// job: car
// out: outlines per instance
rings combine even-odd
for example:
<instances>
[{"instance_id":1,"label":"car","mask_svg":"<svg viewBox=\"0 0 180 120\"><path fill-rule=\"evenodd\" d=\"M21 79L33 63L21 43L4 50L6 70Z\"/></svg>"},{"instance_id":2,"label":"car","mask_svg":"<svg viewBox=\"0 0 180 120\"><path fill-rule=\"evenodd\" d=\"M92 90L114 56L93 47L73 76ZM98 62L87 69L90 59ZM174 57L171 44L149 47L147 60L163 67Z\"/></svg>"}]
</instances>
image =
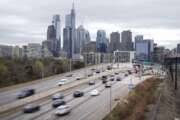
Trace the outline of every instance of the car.
<instances>
[{"instance_id":1,"label":"car","mask_svg":"<svg viewBox=\"0 0 180 120\"><path fill-rule=\"evenodd\" d=\"M103 80L107 80L107 76L105 75L103 75L101 79Z\"/></svg>"},{"instance_id":2,"label":"car","mask_svg":"<svg viewBox=\"0 0 180 120\"><path fill-rule=\"evenodd\" d=\"M36 112L40 110L40 106L38 105L29 104L25 106L23 110L24 113L32 113Z\"/></svg>"},{"instance_id":3,"label":"car","mask_svg":"<svg viewBox=\"0 0 180 120\"><path fill-rule=\"evenodd\" d=\"M130 70L128 70L128 74L132 74L132 71Z\"/></svg>"},{"instance_id":4,"label":"car","mask_svg":"<svg viewBox=\"0 0 180 120\"><path fill-rule=\"evenodd\" d=\"M60 116L66 115L70 113L71 111L71 110L70 106L66 105L62 105L58 107L55 112L55 115Z\"/></svg>"},{"instance_id":5,"label":"car","mask_svg":"<svg viewBox=\"0 0 180 120\"><path fill-rule=\"evenodd\" d=\"M107 80L103 79L105 80L102 80L103 85L104 84L107 83Z\"/></svg>"},{"instance_id":6,"label":"car","mask_svg":"<svg viewBox=\"0 0 180 120\"><path fill-rule=\"evenodd\" d=\"M56 100L54 100L52 104L52 107L56 108L62 105L65 105L66 103L64 100L60 99Z\"/></svg>"},{"instance_id":7,"label":"car","mask_svg":"<svg viewBox=\"0 0 180 120\"><path fill-rule=\"evenodd\" d=\"M81 97L85 94L81 91L75 91L73 94L73 95L75 98L77 97Z\"/></svg>"},{"instance_id":8,"label":"car","mask_svg":"<svg viewBox=\"0 0 180 120\"><path fill-rule=\"evenodd\" d=\"M127 73L123 76L127 77L129 75Z\"/></svg>"},{"instance_id":9,"label":"car","mask_svg":"<svg viewBox=\"0 0 180 120\"><path fill-rule=\"evenodd\" d=\"M100 70L96 70L96 73L99 74L100 72Z\"/></svg>"},{"instance_id":10,"label":"car","mask_svg":"<svg viewBox=\"0 0 180 120\"><path fill-rule=\"evenodd\" d=\"M66 77L72 77L73 75L74 74L70 74L66 75Z\"/></svg>"},{"instance_id":11,"label":"car","mask_svg":"<svg viewBox=\"0 0 180 120\"><path fill-rule=\"evenodd\" d=\"M116 79L116 81L121 81L123 79L119 76L117 76Z\"/></svg>"},{"instance_id":12,"label":"car","mask_svg":"<svg viewBox=\"0 0 180 120\"><path fill-rule=\"evenodd\" d=\"M114 77L113 73L111 76L110 74L110 77Z\"/></svg>"},{"instance_id":13,"label":"car","mask_svg":"<svg viewBox=\"0 0 180 120\"><path fill-rule=\"evenodd\" d=\"M117 72L114 73L115 75L119 75L119 73Z\"/></svg>"},{"instance_id":14,"label":"car","mask_svg":"<svg viewBox=\"0 0 180 120\"><path fill-rule=\"evenodd\" d=\"M111 87L111 83L106 83L105 86L105 88L110 88Z\"/></svg>"},{"instance_id":15,"label":"car","mask_svg":"<svg viewBox=\"0 0 180 120\"><path fill-rule=\"evenodd\" d=\"M112 77L108 79L111 81L114 81L114 77Z\"/></svg>"},{"instance_id":16,"label":"car","mask_svg":"<svg viewBox=\"0 0 180 120\"><path fill-rule=\"evenodd\" d=\"M113 68L111 66L107 66L107 70L111 70Z\"/></svg>"},{"instance_id":17,"label":"car","mask_svg":"<svg viewBox=\"0 0 180 120\"><path fill-rule=\"evenodd\" d=\"M97 96L101 93L96 89L95 89L91 91L90 94L92 96Z\"/></svg>"},{"instance_id":18,"label":"car","mask_svg":"<svg viewBox=\"0 0 180 120\"><path fill-rule=\"evenodd\" d=\"M95 85L95 81L93 79L91 82L90 80L88 84L91 85Z\"/></svg>"},{"instance_id":19,"label":"car","mask_svg":"<svg viewBox=\"0 0 180 120\"><path fill-rule=\"evenodd\" d=\"M81 80L83 78L79 77L76 77L76 80Z\"/></svg>"},{"instance_id":20,"label":"car","mask_svg":"<svg viewBox=\"0 0 180 120\"><path fill-rule=\"evenodd\" d=\"M64 97L64 95L60 93L57 93L52 96L52 100L63 99Z\"/></svg>"},{"instance_id":21,"label":"car","mask_svg":"<svg viewBox=\"0 0 180 120\"><path fill-rule=\"evenodd\" d=\"M25 89L23 90L19 93L17 95L17 99L21 99L32 95L35 94L35 89Z\"/></svg>"},{"instance_id":22,"label":"car","mask_svg":"<svg viewBox=\"0 0 180 120\"><path fill-rule=\"evenodd\" d=\"M93 75L93 73L91 71L89 74L88 72L88 77L94 76Z\"/></svg>"},{"instance_id":23,"label":"car","mask_svg":"<svg viewBox=\"0 0 180 120\"><path fill-rule=\"evenodd\" d=\"M58 86L61 86L67 83L67 79L62 79L58 82Z\"/></svg>"}]
</instances>

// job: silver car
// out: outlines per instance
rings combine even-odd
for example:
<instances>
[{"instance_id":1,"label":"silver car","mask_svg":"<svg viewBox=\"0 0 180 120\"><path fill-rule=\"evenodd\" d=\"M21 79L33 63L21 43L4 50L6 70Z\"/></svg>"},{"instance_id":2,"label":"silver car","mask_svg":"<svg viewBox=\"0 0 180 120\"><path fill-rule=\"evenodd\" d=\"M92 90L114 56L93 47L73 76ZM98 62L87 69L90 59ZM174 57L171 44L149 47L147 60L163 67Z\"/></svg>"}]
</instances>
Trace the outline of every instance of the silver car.
<instances>
[{"instance_id":1,"label":"silver car","mask_svg":"<svg viewBox=\"0 0 180 120\"><path fill-rule=\"evenodd\" d=\"M55 112L55 115L60 116L66 115L70 113L71 111L71 110L70 106L64 105L60 105L62 106L59 106Z\"/></svg>"}]
</instances>

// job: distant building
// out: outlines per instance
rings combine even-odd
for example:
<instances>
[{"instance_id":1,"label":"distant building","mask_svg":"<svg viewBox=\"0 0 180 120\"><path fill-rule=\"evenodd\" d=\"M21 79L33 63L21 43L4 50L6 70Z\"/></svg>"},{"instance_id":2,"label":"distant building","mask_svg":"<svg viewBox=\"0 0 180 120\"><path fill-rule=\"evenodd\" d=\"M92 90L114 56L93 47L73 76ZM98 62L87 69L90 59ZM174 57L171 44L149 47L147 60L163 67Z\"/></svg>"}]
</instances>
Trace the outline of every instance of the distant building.
<instances>
[{"instance_id":1,"label":"distant building","mask_svg":"<svg viewBox=\"0 0 180 120\"><path fill-rule=\"evenodd\" d=\"M15 58L21 58L22 56L22 48L18 47L20 46L15 46L14 48L13 46L12 53L12 57Z\"/></svg>"},{"instance_id":2,"label":"distant building","mask_svg":"<svg viewBox=\"0 0 180 120\"><path fill-rule=\"evenodd\" d=\"M87 43L88 44L90 41L90 36L88 31L84 29L84 28L82 25L78 27L76 31L76 35L75 48L75 54L82 54L83 51Z\"/></svg>"},{"instance_id":3,"label":"distant building","mask_svg":"<svg viewBox=\"0 0 180 120\"><path fill-rule=\"evenodd\" d=\"M26 52L28 58L41 58L42 56L42 46L40 44L36 43L32 43L28 44L28 45L26 49L27 50L27 54Z\"/></svg>"},{"instance_id":4,"label":"distant building","mask_svg":"<svg viewBox=\"0 0 180 120\"><path fill-rule=\"evenodd\" d=\"M162 46L158 46L154 47L154 54L153 61L157 63L163 63L164 62L165 52L165 48Z\"/></svg>"},{"instance_id":5,"label":"distant building","mask_svg":"<svg viewBox=\"0 0 180 120\"><path fill-rule=\"evenodd\" d=\"M13 47L12 46L2 45L0 45L0 57L11 58L12 58L12 55L13 51L12 53Z\"/></svg>"},{"instance_id":6,"label":"distant building","mask_svg":"<svg viewBox=\"0 0 180 120\"><path fill-rule=\"evenodd\" d=\"M65 20L65 24L66 24L64 29L63 30L63 40L64 44L63 49L66 53L67 51L67 57L71 59L74 57L72 56L76 53L74 52L76 37L76 16L74 6L74 2L71 10L71 13L67 15L66 14Z\"/></svg>"},{"instance_id":7,"label":"distant building","mask_svg":"<svg viewBox=\"0 0 180 120\"><path fill-rule=\"evenodd\" d=\"M135 58L135 52L133 51L122 51L116 50L118 51L114 51L114 62L117 63L122 63L131 62L132 63Z\"/></svg>"},{"instance_id":8,"label":"distant building","mask_svg":"<svg viewBox=\"0 0 180 120\"><path fill-rule=\"evenodd\" d=\"M154 44L153 40L147 39L145 40L136 40L135 42L136 50L135 48L136 52L136 60L143 61L152 61L154 48Z\"/></svg>"},{"instance_id":9,"label":"distant building","mask_svg":"<svg viewBox=\"0 0 180 120\"><path fill-rule=\"evenodd\" d=\"M90 41L92 42L87 43L84 48L83 51L83 53L88 53L92 52L95 53L96 51L96 42L94 41Z\"/></svg>"},{"instance_id":10,"label":"distant building","mask_svg":"<svg viewBox=\"0 0 180 120\"><path fill-rule=\"evenodd\" d=\"M144 39L143 35L136 35L135 38L135 44L136 42L136 41L140 41L144 40ZM135 45L135 50L136 48L136 43Z\"/></svg>"},{"instance_id":11,"label":"distant building","mask_svg":"<svg viewBox=\"0 0 180 120\"><path fill-rule=\"evenodd\" d=\"M54 26L56 35L55 34L57 42L57 43L56 47L57 45L56 51L57 49L56 53L59 54L56 56L60 56L59 55L61 48L61 32L60 19L60 15L55 15L53 16L52 25Z\"/></svg>"},{"instance_id":12,"label":"distant building","mask_svg":"<svg viewBox=\"0 0 180 120\"><path fill-rule=\"evenodd\" d=\"M120 50L120 33L118 32L112 32L110 36L110 42L109 49L111 53L112 53L117 50Z\"/></svg>"},{"instance_id":13,"label":"distant building","mask_svg":"<svg viewBox=\"0 0 180 120\"><path fill-rule=\"evenodd\" d=\"M51 51L54 57L58 57L60 52L60 44L58 39L56 39L56 30L54 26L55 25L50 25L49 27L48 25L47 36L47 41L46 42L48 47L46 47L50 50L48 51Z\"/></svg>"},{"instance_id":14,"label":"distant building","mask_svg":"<svg viewBox=\"0 0 180 120\"><path fill-rule=\"evenodd\" d=\"M132 33L129 29L128 31L123 31L121 34L121 44L122 50L127 51L133 51L134 49L132 39Z\"/></svg>"},{"instance_id":15,"label":"distant building","mask_svg":"<svg viewBox=\"0 0 180 120\"><path fill-rule=\"evenodd\" d=\"M178 44L177 45L177 53L180 54L180 43Z\"/></svg>"},{"instance_id":16,"label":"distant building","mask_svg":"<svg viewBox=\"0 0 180 120\"><path fill-rule=\"evenodd\" d=\"M103 30L99 30L97 31L96 44L97 52L103 53L107 53L108 51L108 39L106 37L106 32Z\"/></svg>"}]
</instances>

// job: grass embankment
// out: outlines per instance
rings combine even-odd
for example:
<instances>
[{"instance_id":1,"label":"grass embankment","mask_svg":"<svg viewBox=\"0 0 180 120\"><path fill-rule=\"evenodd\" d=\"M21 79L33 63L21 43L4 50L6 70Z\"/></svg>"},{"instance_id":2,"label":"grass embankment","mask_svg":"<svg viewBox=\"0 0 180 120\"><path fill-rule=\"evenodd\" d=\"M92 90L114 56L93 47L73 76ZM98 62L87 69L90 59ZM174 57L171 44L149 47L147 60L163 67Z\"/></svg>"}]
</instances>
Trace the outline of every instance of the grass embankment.
<instances>
[{"instance_id":1,"label":"grass embankment","mask_svg":"<svg viewBox=\"0 0 180 120\"><path fill-rule=\"evenodd\" d=\"M156 78L150 78L152 79L148 79L145 81L136 86L134 90L131 92L129 94L121 103L117 104L117 106L112 110L111 115L106 116L104 119L105 120L144 120L145 118L145 112L149 111L147 105L155 103L155 92L160 82L160 80Z\"/></svg>"}]
</instances>

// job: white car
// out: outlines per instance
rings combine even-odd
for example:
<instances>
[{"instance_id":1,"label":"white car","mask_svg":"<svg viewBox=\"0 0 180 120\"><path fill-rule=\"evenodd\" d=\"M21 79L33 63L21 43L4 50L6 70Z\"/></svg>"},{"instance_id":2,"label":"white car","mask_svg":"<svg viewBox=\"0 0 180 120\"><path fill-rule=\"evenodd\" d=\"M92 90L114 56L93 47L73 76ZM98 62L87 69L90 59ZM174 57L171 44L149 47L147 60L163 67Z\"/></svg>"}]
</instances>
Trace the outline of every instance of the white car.
<instances>
[{"instance_id":1,"label":"white car","mask_svg":"<svg viewBox=\"0 0 180 120\"><path fill-rule=\"evenodd\" d=\"M64 105L60 105L62 106L59 106L55 112L55 115L60 116L62 116L70 113L71 111L71 110L70 106Z\"/></svg>"},{"instance_id":2,"label":"white car","mask_svg":"<svg viewBox=\"0 0 180 120\"><path fill-rule=\"evenodd\" d=\"M58 86L61 86L67 83L67 79L62 79L58 82Z\"/></svg>"},{"instance_id":3,"label":"white car","mask_svg":"<svg viewBox=\"0 0 180 120\"><path fill-rule=\"evenodd\" d=\"M91 96L97 96L101 93L99 91L95 89L94 91L93 89L90 93Z\"/></svg>"}]
</instances>

